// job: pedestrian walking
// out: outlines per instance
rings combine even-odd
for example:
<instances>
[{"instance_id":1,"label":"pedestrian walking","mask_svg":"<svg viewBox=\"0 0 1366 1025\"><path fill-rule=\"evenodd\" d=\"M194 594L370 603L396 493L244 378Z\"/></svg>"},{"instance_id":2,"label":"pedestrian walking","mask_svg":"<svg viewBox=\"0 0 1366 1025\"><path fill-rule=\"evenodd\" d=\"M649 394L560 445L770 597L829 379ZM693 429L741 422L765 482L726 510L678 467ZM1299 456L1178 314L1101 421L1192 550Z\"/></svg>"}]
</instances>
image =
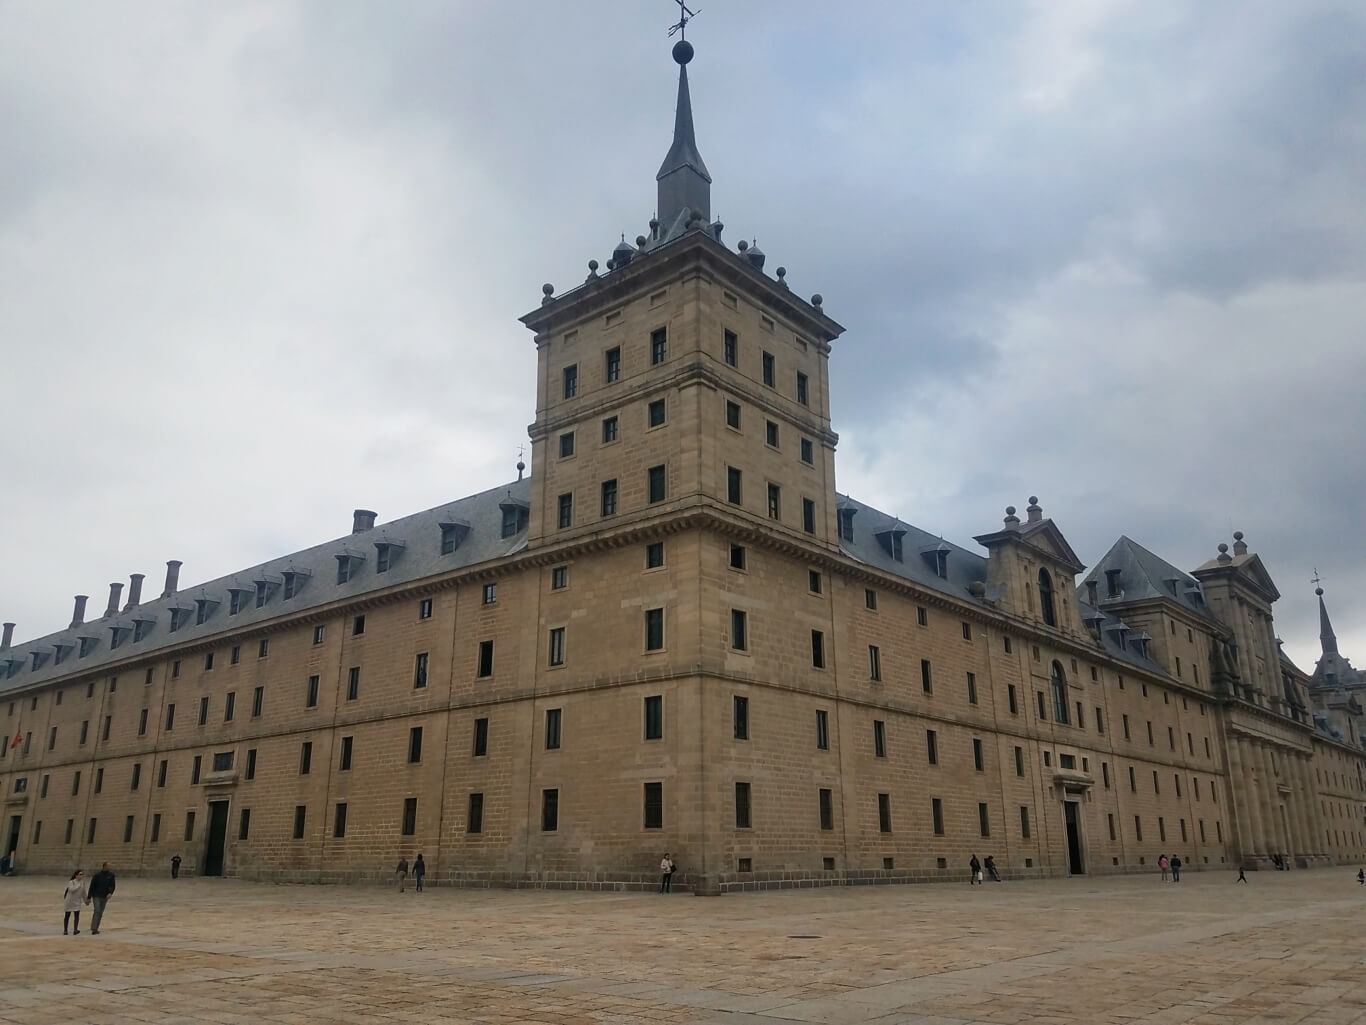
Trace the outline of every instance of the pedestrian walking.
<instances>
[{"instance_id":1,"label":"pedestrian walking","mask_svg":"<svg viewBox=\"0 0 1366 1025\"><path fill-rule=\"evenodd\" d=\"M1170 860L1170 867L1172 874L1172 882L1180 882L1180 872L1182 865L1181 859L1177 856L1173 856Z\"/></svg>"},{"instance_id":2,"label":"pedestrian walking","mask_svg":"<svg viewBox=\"0 0 1366 1025\"><path fill-rule=\"evenodd\" d=\"M1236 882L1248 883L1248 880L1246 879L1244 867L1240 865L1239 870L1238 876Z\"/></svg>"},{"instance_id":3,"label":"pedestrian walking","mask_svg":"<svg viewBox=\"0 0 1366 1025\"><path fill-rule=\"evenodd\" d=\"M405 885L409 870L409 864L405 857L401 856L398 862L395 871L395 875L399 893L405 892Z\"/></svg>"},{"instance_id":4,"label":"pedestrian walking","mask_svg":"<svg viewBox=\"0 0 1366 1025\"><path fill-rule=\"evenodd\" d=\"M988 855L984 862L984 867L991 878L998 883L1002 881L994 860L994 856Z\"/></svg>"},{"instance_id":5,"label":"pedestrian walking","mask_svg":"<svg viewBox=\"0 0 1366 1025\"><path fill-rule=\"evenodd\" d=\"M671 892L671 882L672 876L676 870L676 865L669 852L665 852L660 864L661 880L659 893L663 894Z\"/></svg>"},{"instance_id":6,"label":"pedestrian walking","mask_svg":"<svg viewBox=\"0 0 1366 1025\"><path fill-rule=\"evenodd\" d=\"M415 891L422 892L424 888L424 880L426 871L426 867L422 853L418 853L412 868L413 877L415 882Z\"/></svg>"},{"instance_id":7,"label":"pedestrian walking","mask_svg":"<svg viewBox=\"0 0 1366 1025\"><path fill-rule=\"evenodd\" d=\"M980 862L975 853L971 856L970 863L970 885L974 884L980 884L983 882L982 875L982 867Z\"/></svg>"},{"instance_id":8,"label":"pedestrian walking","mask_svg":"<svg viewBox=\"0 0 1366 1025\"><path fill-rule=\"evenodd\" d=\"M80 935L79 920L82 906L86 899L85 887L83 870L77 869L73 873L65 887L63 905L63 934L67 936L69 921L74 917L74 935Z\"/></svg>"},{"instance_id":9,"label":"pedestrian walking","mask_svg":"<svg viewBox=\"0 0 1366 1025\"><path fill-rule=\"evenodd\" d=\"M171 875L172 879L178 879L182 860L181 855L177 854L171 858Z\"/></svg>"},{"instance_id":10,"label":"pedestrian walking","mask_svg":"<svg viewBox=\"0 0 1366 1025\"><path fill-rule=\"evenodd\" d=\"M1357 880L1359 884L1366 884L1366 868L1358 872L1357 876Z\"/></svg>"},{"instance_id":11,"label":"pedestrian walking","mask_svg":"<svg viewBox=\"0 0 1366 1025\"><path fill-rule=\"evenodd\" d=\"M1167 881L1170 864L1168 857L1164 854L1159 855L1157 864L1161 872L1161 881Z\"/></svg>"},{"instance_id":12,"label":"pedestrian walking","mask_svg":"<svg viewBox=\"0 0 1366 1025\"><path fill-rule=\"evenodd\" d=\"M103 862L100 870L91 880L86 902L94 904L90 931L92 935L98 935L108 900L114 895L116 884L115 874L111 869L108 862Z\"/></svg>"}]
</instances>

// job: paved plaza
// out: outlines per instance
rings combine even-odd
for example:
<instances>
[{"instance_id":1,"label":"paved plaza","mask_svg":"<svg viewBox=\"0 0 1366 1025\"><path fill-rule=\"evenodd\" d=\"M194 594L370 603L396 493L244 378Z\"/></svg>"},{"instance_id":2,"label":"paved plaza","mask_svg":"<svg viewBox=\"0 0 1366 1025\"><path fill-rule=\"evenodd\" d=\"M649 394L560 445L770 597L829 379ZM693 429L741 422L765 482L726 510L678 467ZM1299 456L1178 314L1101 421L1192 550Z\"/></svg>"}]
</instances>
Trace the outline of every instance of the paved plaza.
<instances>
[{"instance_id":1,"label":"paved plaza","mask_svg":"<svg viewBox=\"0 0 1366 1025\"><path fill-rule=\"evenodd\" d=\"M1366 1023L1366 969L1362 933L1366 891L1347 868L1252 875L1245 887L1229 872L1190 874L1176 885L1145 877L804 890L701 898L685 895L439 889L401 894L376 887L285 886L220 880L121 879L99 937L89 936L87 910L81 937L61 936L60 877L0 878L0 1023L78 1023L556 1023L567 1024L651 1022L771 1025L782 1022L1032 1025L1314 1023Z\"/></svg>"}]
</instances>

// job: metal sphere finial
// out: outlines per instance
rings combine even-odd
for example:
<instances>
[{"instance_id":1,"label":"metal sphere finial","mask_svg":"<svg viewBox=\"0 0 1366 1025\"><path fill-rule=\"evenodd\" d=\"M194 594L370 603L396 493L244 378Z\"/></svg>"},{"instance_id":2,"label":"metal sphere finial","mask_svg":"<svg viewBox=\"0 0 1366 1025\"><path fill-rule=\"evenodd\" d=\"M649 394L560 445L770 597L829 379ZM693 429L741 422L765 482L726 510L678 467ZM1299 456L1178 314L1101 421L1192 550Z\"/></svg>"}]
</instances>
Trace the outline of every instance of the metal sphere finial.
<instances>
[{"instance_id":1,"label":"metal sphere finial","mask_svg":"<svg viewBox=\"0 0 1366 1025\"><path fill-rule=\"evenodd\" d=\"M674 46L672 50L673 59L681 66L685 66L693 59L695 51L691 43L684 39L680 39Z\"/></svg>"}]
</instances>

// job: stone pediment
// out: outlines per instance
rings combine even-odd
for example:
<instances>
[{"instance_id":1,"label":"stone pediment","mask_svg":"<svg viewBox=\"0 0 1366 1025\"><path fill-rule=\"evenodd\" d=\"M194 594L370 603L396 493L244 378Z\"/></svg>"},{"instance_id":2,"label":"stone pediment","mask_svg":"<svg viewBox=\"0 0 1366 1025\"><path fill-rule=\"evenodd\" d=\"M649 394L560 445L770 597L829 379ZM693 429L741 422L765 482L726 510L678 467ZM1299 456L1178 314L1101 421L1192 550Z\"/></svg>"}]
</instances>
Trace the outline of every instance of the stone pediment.
<instances>
[{"instance_id":1,"label":"stone pediment","mask_svg":"<svg viewBox=\"0 0 1366 1025\"><path fill-rule=\"evenodd\" d=\"M1019 532L1022 540L1052 560L1064 565L1075 574L1081 572L1085 567L1062 533L1050 518L1031 525Z\"/></svg>"}]
</instances>

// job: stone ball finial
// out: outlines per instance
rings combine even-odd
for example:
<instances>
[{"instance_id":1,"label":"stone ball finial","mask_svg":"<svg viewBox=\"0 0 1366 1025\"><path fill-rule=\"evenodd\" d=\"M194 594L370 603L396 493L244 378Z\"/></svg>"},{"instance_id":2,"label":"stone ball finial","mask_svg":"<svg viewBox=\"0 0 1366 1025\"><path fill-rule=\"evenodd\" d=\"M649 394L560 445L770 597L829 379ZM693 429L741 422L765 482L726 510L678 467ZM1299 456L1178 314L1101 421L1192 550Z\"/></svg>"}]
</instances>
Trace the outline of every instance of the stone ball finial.
<instances>
[{"instance_id":1,"label":"stone ball finial","mask_svg":"<svg viewBox=\"0 0 1366 1025\"><path fill-rule=\"evenodd\" d=\"M1038 505L1038 496L1029 496L1029 505Z\"/></svg>"},{"instance_id":2,"label":"stone ball finial","mask_svg":"<svg viewBox=\"0 0 1366 1025\"><path fill-rule=\"evenodd\" d=\"M646 236L642 235L638 235L636 238L636 243L637 247L643 247L647 240Z\"/></svg>"},{"instance_id":3,"label":"stone ball finial","mask_svg":"<svg viewBox=\"0 0 1366 1025\"><path fill-rule=\"evenodd\" d=\"M1239 541L1243 540L1244 536L1243 532L1239 530L1240 531L1234 531L1233 535L1234 541Z\"/></svg>"},{"instance_id":4,"label":"stone ball finial","mask_svg":"<svg viewBox=\"0 0 1366 1025\"><path fill-rule=\"evenodd\" d=\"M973 580L968 587L969 593L975 597L980 598L985 596L986 591L985 582L978 580Z\"/></svg>"},{"instance_id":5,"label":"stone ball finial","mask_svg":"<svg viewBox=\"0 0 1366 1025\"><path fill-rule=\"evenodd\" d=\"M519 473L525 470L525 463L520 457L516 465L516 469L520 472Z\"/></svg>"},{"instance_id":6,"label":"stone ball finial","mask_svg":"<svg viewBox=\"0 0 1366 1025\"><path fill-rule=\"evenodd\" d=\"M681 39L674 46L672 50L673 59L681 66L687 65L693 59L695 51L691 43Z\"/></svg>"},{"instance_id":7,"label":"stone ball finial","mask_svg":"<svg viewBox=\"0 0 1366 1025\"><path fill-rule=\"evenodd\" d=\"M742 253L746 252L749 247L749 241L742 239L737 243L737 249Z\"/></svg>"},{"instance_id":8,"label":"stone ball finial","mask_svg":"<svg viewBox=\"0 0 1366 1025\"><path fill-rule=\"evenodd\" d=\"M1316 596L1322 597L1324 591L1321 587L1317 587L1315 591Z\"/></svg>"},{"instance_id":9,"label":"stone ball finial","mask_svg":"<svg viewBox=\"0 0 1366 1025\"><path fill-rule=\"evenodd\" d=\"M823 297L820 293L816 293L811 296L811 304L819 309L823 304Z\"/></svg>"},{"instance_id":10,"label":"stone ball finial","mask_svg":"<svg viewBox=\"0 0 1366 1025\"><path fill-rule=\"evenodd\" d=\"M1007 506L1005 511L1008 516L1015 516L1017 511L1014 505Z\"/></svg>"},{"instance_id":11,"label":"stone ball finial","mask_svg":"<svg viewBox=\"0 0 1366 1025\"><path fill-rule=\"evenodd\" d=\"M590 259L588 262L588 266L590 270L596 272L599 266L597 259Z\"/></svg>"},{"instance_id":12,"label":"stone ball finial","mask_svg":"<svg viewBox=\"0 0 1366 1025\"><path fill-rule=\"evenodd\" d=\"M542 287L542 293L548 297L553 295L555 290L553 284L549 283L545 283Z\"/></svg>"},{"instance_id":13,"label":"stone ball finial","mask_svg":"<svg viewBox=\"0 0 1366 1025\"><path fill-rule=\"evenodd\" d=\"M776 276L780 279L784 278L787 272L785 266L779 266L775 271Z\"/></svg>"},{"instance_id":14,"label":"stone ball finial","mask_svg":"<svg viewBox=\"0 0 1366 1025\"><path fill-rule=\"evenodd\" d=\"M1217 546L1217 550L1222 554L1227 554L1229 546L1225 543L1221 543Z\"/></svg>"}]
</instances>

